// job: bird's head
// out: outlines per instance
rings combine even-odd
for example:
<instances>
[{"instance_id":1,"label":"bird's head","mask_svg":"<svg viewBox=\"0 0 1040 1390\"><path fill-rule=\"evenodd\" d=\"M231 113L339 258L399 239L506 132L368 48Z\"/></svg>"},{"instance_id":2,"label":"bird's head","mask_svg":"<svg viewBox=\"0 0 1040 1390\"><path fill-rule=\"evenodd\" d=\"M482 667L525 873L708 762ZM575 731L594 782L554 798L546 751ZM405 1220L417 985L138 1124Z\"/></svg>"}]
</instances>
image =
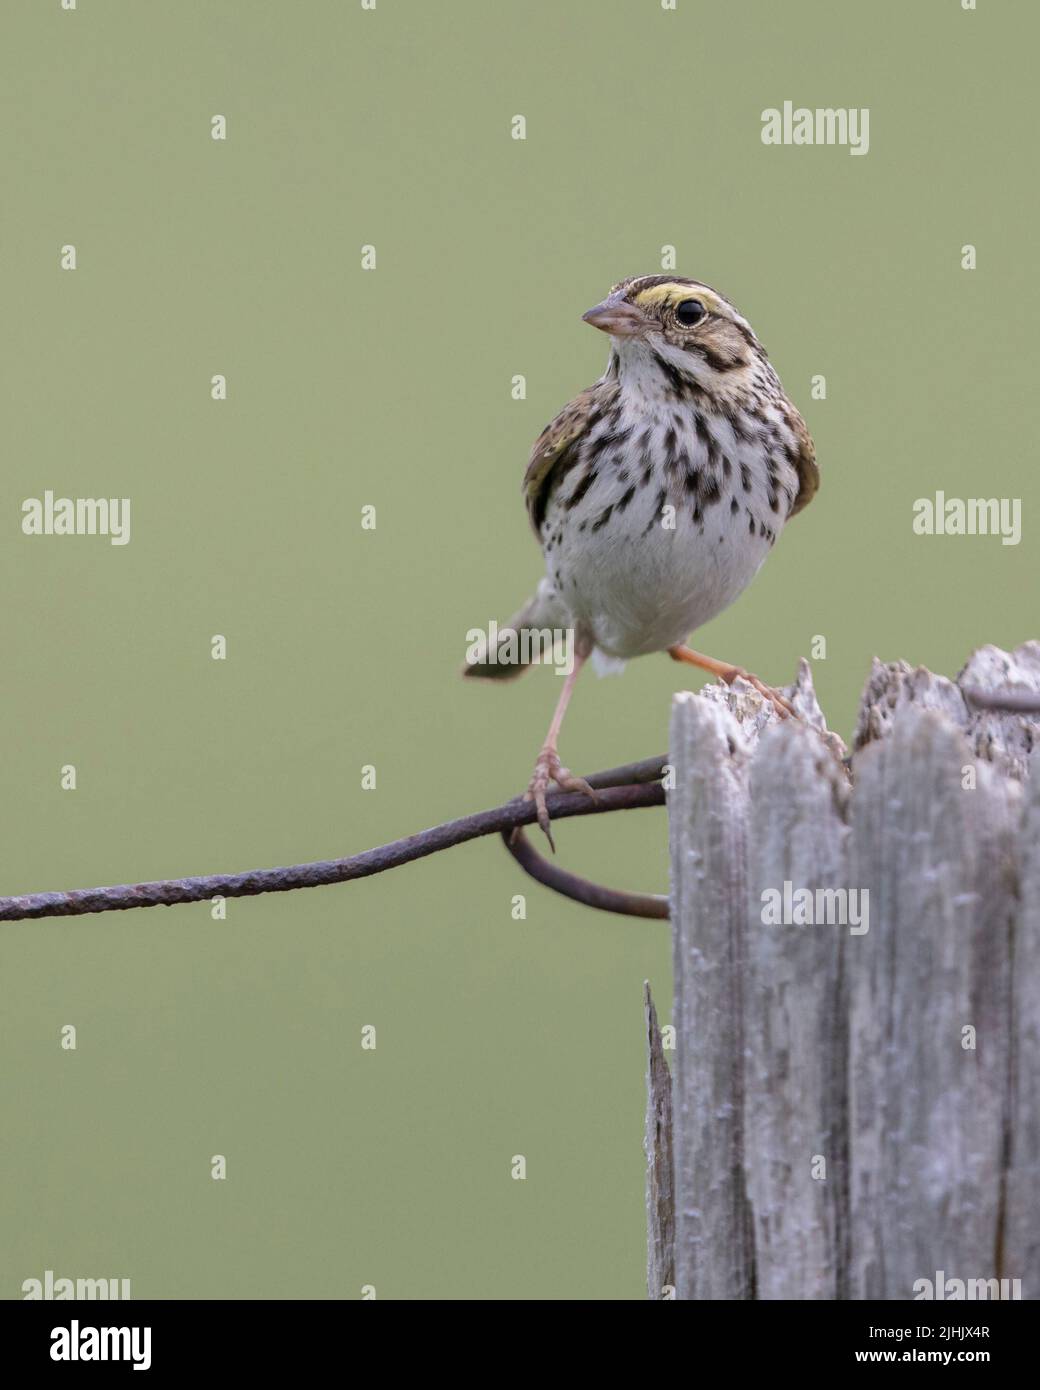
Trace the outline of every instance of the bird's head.
<instances>
[{"instance_id":1,"label":"bird's head","mask_svg":"<svg viewBox=\"0 0 1040 1390\"><path fill-rule=\"evenodd\" d=\"M665 275L628 278L615 286L608 297L582 315L585 321L611 336L611 366L624 378L626 371L651 385L655 372L674 390L676 373L709 394L727 395L743 386L766 356L748 323L726 297L698 281Z\"/></svg>"}]
</instances>

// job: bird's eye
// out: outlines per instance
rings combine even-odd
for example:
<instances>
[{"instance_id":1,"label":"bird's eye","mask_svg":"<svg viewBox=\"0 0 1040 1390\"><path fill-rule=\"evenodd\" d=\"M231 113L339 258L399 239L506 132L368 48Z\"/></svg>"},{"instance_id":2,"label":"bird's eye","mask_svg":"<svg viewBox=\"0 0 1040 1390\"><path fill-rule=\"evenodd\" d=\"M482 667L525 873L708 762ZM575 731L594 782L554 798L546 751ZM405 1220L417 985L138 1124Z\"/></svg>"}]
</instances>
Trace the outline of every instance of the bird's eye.
<instances>
[{"instance_id":1,"label":"bird's eye","mask_svg":"<svg viewBox=\"0 0 1040 1390\"><path fill-rule=\"evenodd\" d=\"M675 311L676 319L681 325L689 327L695 325L704 318L706 311L702 303L695 299L688 299L679 303Z\"/></svg>"}]
</instances>

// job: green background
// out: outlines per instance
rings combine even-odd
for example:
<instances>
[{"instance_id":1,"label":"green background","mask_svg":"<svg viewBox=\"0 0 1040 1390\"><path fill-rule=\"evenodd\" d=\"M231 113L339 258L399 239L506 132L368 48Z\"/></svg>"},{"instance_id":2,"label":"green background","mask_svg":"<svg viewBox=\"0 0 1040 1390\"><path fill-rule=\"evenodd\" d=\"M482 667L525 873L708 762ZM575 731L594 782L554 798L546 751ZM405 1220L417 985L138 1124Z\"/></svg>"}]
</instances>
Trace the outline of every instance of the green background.
<instances>
[{"instance_id":1,"label":"green background","mask_svg":"<svg viewBox=\"0 0 1040 1390\"><path fill-rule=\"evenodd\" d=\"M1036 637L1035 444L1028 422L1036 379L1035 11L990 0L868 3L617 0L377 0L207 2L4 0L0 68L3 144L2 804L0 892L13 893L257 867L346 854L507 798L525 785L560 683L546 670L500 688L458 680L467 629L506 617L535 585L540 565L518 490L530 443L546 420L604 367L606 343L579 319L622 276L659 271L661 245L676 245L679 269L728 293L752 321L815 436L824 484L748 594L698 636L697 646L781 683L818 633L828 646L813 672L832 725L847 735L873 653L954 673L974 646ZM493 839L357 884L229 903L224 923L204 905L0 927L0 1295L16 1298L29 1276L129 1277L136 1297L355 1297L370 1283L382 1298L638 1298L644 1295L642 980L669 1014L670 950L666 925L597 916L526 881ZM665 750L670 696L690 674L650 657L615 679L582 678L563 734L564 760L583 772ZM653 810L560 827L561 861L617 886L660 890L667 876L665 815ZM1023 543L913 536L912 502L935 493L1023 498ZM49 488L68 496L131 496L132 541L22 536L21 503ZM761 110L783 103L870 108L870 153L762 145ZM228 375L229 400L210 400L212 374ZM228 636L228 661L210 660L212 634ZM63 244L76 244L78 270L58 270ZM214 113L228 117L227 142L209 138ZM959 268L966 242L979 248L975 273ZM377 506L377 530L361 531L361 505ZM228 1180L210 1180L215 1153L228 1156ZM59 789L64 763L76 764L78 789ZM377 1026L377 1051L361 1051L362 1025ZM527 1156L527 1181L510 1179L512 1155ZM527 921L511 919L513 894L527 894ZM377 246L378 270L360 269L364 243ZM809 397L814 373L827 376L827 401ZM362 765L377 766L377 790L361 790ZM514 114L527 117L527 141L509 138ZM515 373L527 376L527 400L510 399Z\"/></svg>"}]
</instances>

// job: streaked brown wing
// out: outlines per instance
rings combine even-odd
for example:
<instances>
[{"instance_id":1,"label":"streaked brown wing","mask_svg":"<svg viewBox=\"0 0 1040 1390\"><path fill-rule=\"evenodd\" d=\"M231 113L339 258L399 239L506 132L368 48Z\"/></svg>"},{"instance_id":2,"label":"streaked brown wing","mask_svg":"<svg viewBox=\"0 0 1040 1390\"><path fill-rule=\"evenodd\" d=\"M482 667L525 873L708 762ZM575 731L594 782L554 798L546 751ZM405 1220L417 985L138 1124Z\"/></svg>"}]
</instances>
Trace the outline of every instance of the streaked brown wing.
<instances>
[{"instance_id":1,"label":"streaked brown wing","mask_svg":"<svg viewBox=\"0 0 1040 1390\"><path fill-rule=\"evenodd\" d=\"M814 443L804 422L798 412L794 411L790 422L794 428L798 440L799 450L795 465L799 480L799 489L789 515L793 516L809 503L819 488L820 476L815 457L815 448Z\"/></svg>"},{"instance_id":2,"label":"streaked brown wing","mask_svg":"<svg viewBox=\"0 0 1040 1390\"><path fill-rule=\"evenodd\" d=\"M577 461L579 444L619 394L617 379L601 380L583 391L550 422L535 441L524 477L523 489L533 529L539 537L550 497L564 476Z\"/></svg>"}]
</instances>

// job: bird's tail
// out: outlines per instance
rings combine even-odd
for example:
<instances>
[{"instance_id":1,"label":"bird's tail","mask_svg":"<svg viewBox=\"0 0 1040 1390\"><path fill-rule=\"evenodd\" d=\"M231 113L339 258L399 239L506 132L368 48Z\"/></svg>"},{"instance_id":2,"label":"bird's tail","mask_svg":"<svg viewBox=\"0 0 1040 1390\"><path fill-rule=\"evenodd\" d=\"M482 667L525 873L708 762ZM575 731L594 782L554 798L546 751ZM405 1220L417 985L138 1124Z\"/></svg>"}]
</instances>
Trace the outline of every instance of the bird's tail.
<instances>
[{"instance_id":1,"label":"bird's tail","mask_svg":"<svg viewBox=\"0 0 1040 1390\"><path fill-rule=\"evenodd\" d=\"M548 579L542 579L536 592L519 611L500 627L494 626L487 634L474 631L462 673L465 677L498 680L512 680L538 662L557 660L561 643L573 640L566 627L566 612Z\"/></svg>"}]
</instances>

